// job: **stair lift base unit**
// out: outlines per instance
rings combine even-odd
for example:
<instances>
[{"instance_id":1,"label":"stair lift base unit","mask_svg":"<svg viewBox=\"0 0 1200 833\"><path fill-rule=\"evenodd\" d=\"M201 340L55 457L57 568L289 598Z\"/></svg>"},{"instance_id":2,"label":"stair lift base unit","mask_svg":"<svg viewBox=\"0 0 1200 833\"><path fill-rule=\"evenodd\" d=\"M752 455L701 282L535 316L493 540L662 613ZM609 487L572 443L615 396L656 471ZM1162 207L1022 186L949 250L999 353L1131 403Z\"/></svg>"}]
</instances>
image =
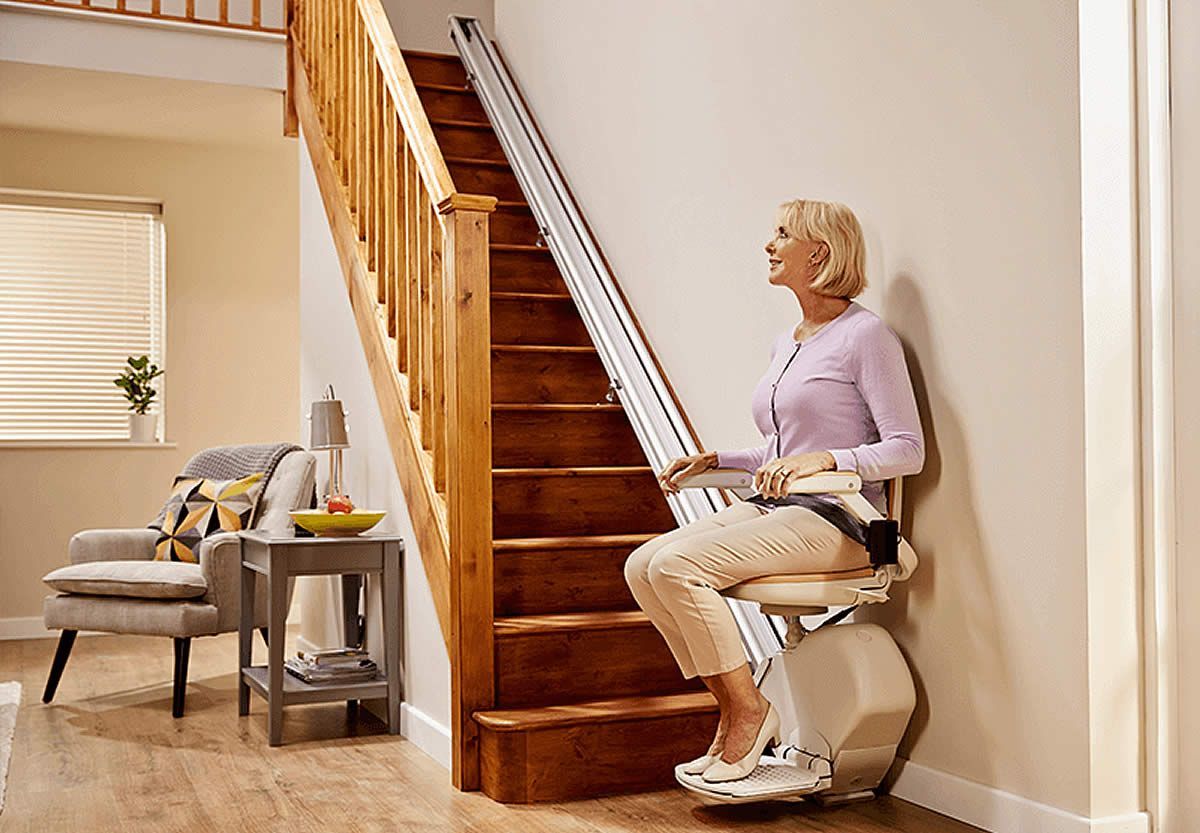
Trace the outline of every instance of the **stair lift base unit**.
<instances>
[{"instance_id":1,"label":"stair lift base unit","mask_svg":"<svg viewBox=\"0 0 1200 833\"><path fill-rule=\"evenodd\" d=\"M733 803L799 796L819 792L832 796L867 792L878 787L890 767L915 705L915 688L907 665L889 633L877 625L852 623L828 626L806 636L800 643L771 657L759 687L780 713L784 728L784 742L773 756L765 756L751 775L740 781L710 784L697 775L687 775L676 769L676 781L706 799Z\"/></svg>"},{"instance_id":2,"label":"stair lift base unit","mask_svg":"<svg viewBox=\"0 0 1200 833\"><path fill-rule=\"evenodd\" d=\"M878 625L862 623L825 624L809 632L798 617L826 614L831 607L852 608L865 604L886 602L892 581L907 579L917 565L916 553L898 535L899 482L894 482L889 500L894 522L884 525L878 511L860 495L861 479L854 473L839 473L800 478L791 488L791 492L833 493L864 523L875 521L874 533L891 535L884 548L893 555L880 559L872 548L873 567L841 573L768 576L747 581L723 591L724 596L758 604L764 613L788 616L789 625L785 648L764 660L755 673L756 684L780 714L785 740L744 779L714 784L676 768L676 781L708 804L797 799L812 795L830 803L870 797L887 774L915 707L915 689L909 667L890 634ZM679 485L736 488L748 486L746 473L719 470L689 477Z\"/></svg>"}]
</instances>

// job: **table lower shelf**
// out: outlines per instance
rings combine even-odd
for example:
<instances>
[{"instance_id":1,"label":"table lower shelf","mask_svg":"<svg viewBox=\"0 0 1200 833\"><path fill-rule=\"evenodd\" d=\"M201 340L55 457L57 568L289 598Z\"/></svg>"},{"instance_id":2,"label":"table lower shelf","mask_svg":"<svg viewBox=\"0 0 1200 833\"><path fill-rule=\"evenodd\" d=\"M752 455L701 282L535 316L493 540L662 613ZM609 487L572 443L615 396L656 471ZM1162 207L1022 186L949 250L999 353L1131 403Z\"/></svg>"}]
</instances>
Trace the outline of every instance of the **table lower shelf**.
<instances>
[{"instance_id":1,"label":"table lower shelf","mask_svg":"<svg viewBox=\"0 0 1200 833\"><path fill-rule=\"evenodd\" d=\"M283 675L282 695L284 705L304 703L330 702L344 700L387 698L387 679L382 673L374 680L363 682L329 682L307 683L284 670ZM268 680L268 668L264 666L249 666L241 668L243 678L250 688L264 698L268 698L269 685Z\"/></svg>"}]
</instances>

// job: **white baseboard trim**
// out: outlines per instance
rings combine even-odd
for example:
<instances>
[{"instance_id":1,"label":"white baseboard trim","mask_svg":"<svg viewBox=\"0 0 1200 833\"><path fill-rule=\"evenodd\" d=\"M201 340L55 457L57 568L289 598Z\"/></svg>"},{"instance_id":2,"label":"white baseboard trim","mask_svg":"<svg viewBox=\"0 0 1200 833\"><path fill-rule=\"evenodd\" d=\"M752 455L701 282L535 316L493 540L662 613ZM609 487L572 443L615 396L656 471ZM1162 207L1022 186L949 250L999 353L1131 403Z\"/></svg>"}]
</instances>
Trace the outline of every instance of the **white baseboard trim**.
<instances>
[{"instance_id":1,"label":"white baseboard trim","mask_svg":"<svg viewBox=\"0 0 1200 833\"><path fill-rule=\"evenodd\" d=\"M452 753L451 734L448 727L442 726L422 711L405 702L401 704L401 734L449 771L451 767Z\"/></svg>"},{"instance_id":2,"label":"white baseboard trim","mask_svg":"<svg viewBox=\"0 0 1200 833\"><path fill-rule=\"evenodd\" d=\"M1091 819L1010 793L902 759L897 759L898 775L890 791L896 797L994 833L1150 833L1149 814L1141 812L1095 819Z\"/></svg>"},{"instance_id":3,"label":"white baseboard trim","mask_svg":"<svg viewBox=\"0 0 1200 833\"><path fill-rule=\"evenodd\" d=\"M49 638L57 638L61 631L45 629L41 615L32 617L22 617L0 618L0 640L19 640Z\"/></svg>"}]
</instances>

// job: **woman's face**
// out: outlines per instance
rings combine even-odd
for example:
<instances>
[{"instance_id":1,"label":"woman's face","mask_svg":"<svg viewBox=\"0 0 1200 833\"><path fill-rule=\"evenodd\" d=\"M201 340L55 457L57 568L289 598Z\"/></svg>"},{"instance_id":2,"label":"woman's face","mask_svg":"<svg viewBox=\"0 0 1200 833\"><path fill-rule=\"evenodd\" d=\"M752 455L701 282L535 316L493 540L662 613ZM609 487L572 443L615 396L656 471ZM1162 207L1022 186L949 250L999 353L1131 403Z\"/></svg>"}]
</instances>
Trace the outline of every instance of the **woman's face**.
<instances>
[{"instance_id":1,"label":"woman's face","mask_svg":"<svg viewBox=\"0 0 1200 833\"><path fill-rule=\"evenodd\" d=\"M807 288L818 271L828 251L827 245L819 241L805 240L794 237L782 225L775 228L773 236L764 247L769 259L769 272L768 279L771 284L789 286L795 288Z\"/></svg>"}]
</instances>

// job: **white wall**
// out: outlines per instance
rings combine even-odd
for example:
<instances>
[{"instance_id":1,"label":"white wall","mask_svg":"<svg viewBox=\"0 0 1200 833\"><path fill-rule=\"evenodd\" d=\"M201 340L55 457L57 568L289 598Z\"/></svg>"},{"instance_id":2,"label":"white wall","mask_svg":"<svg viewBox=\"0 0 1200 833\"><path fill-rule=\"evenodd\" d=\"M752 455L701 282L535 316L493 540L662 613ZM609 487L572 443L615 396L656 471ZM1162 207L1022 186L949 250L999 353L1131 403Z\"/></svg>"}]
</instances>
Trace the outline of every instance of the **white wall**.
<instances>
[{"instance_id":1,"label":"white wall","mask_svg":"<svg viewBox=\"0 0 1200 833\"><path fill-rule=\"evenodd\" d=\"M1173 174L1172 197L1174 211L1172 265L1175 278L1174 342L1175 384L1176 501L1178 510L1174 551L1178 570L1175 585L1177 610L1171 611L1179 644L1164 647L1179 652L1168 661L1175 662L1178 686L1170 695L1176 699L1178 724L1171 727L1175 768L1171 788L1175 796L1174 822L1179 830L1200 830L1200 716L1194 706L1200 696L1200 611L1190 591L1200 579L1200 515L1194 508L1200 498L1200 435L1193 428L1200 405L1200 332L1196 325L1200 318L1200 240L1195 232L1200 221L1200 53L1196 48L1196 34L1200 29L1200 3L1195 0L1175 0L1170 4L1172 41L1171 142Z\"/></svg>"},{"instance_id":2,"label":"white wall","mask_svg":"<svg viewBox=\"0 0 1200 833\"><path fill-rule=\"evenodd\" d=\"M1093 794L1088 649L1088 577L1085 544L1084 387L1078 38L1075 4L1031 1L980 4L941 0L922 3L658 2L555 3L548 0L496 0L496 38L659 357L707 448L730 448L757 442L748 404L774 334L801 317L792 296L768 286L764 251L776 204L793 196L841 200L858 211L868 238L871 287L861 300L895 328L906 346L928 444L926 469L907 483L913 542L924 563L905 592L875 616L894 632L917 676L919 707L901 752L909 761L895 789L929 802L954 793L978 810L974 821L1024 818L1005 829L1088 830L1095 806L1114 814L1139 810L1139 749L1129 749L1124 789L1107 801ZM1129 670L1133 692L1121 692L1118 704L1137 706L1136 670ZM719 325L719 349L697 349ZM994 814L989 801L1012 809Z\"/></svg>"},{"instance_id":3,"label":"white wall","mask_svg":"<svg viewBox=\"0 0 1200 833\"><path fill-rule=\"evenodd\" d=\"M417 3L410 0L382 0L400 47L406 50L417 50L451 54L456 51L448 35L448 16L452 14L477 17L486 33L491 37L493 32L493 0L421 0Z\"/></svg>"},{"instance_id":4,"label":"white wall","mask_svg":"<svg viewBox=\"0 0 1200 833\"><path fill-rule=\"evenodd\" d=\"M344 452L346 489L357 506L389 511L376 530L398 532L405 538L401 656L403 693L402 732L447 768L450 762L449 661L396 471L317 184L305 142L301 138L299 167L301 420L307 445L308 424L304 416L330 383L347 411L351 448ZM340 622L340 602L334 579L304 579L299 591L303 639L319 647L341 644L333 625ZM381 634L377 593L368 593L368 644L379 647ZM328 483L327 455L321 454L319 485L323 495Z\"/></svg>"}]
</instances>

